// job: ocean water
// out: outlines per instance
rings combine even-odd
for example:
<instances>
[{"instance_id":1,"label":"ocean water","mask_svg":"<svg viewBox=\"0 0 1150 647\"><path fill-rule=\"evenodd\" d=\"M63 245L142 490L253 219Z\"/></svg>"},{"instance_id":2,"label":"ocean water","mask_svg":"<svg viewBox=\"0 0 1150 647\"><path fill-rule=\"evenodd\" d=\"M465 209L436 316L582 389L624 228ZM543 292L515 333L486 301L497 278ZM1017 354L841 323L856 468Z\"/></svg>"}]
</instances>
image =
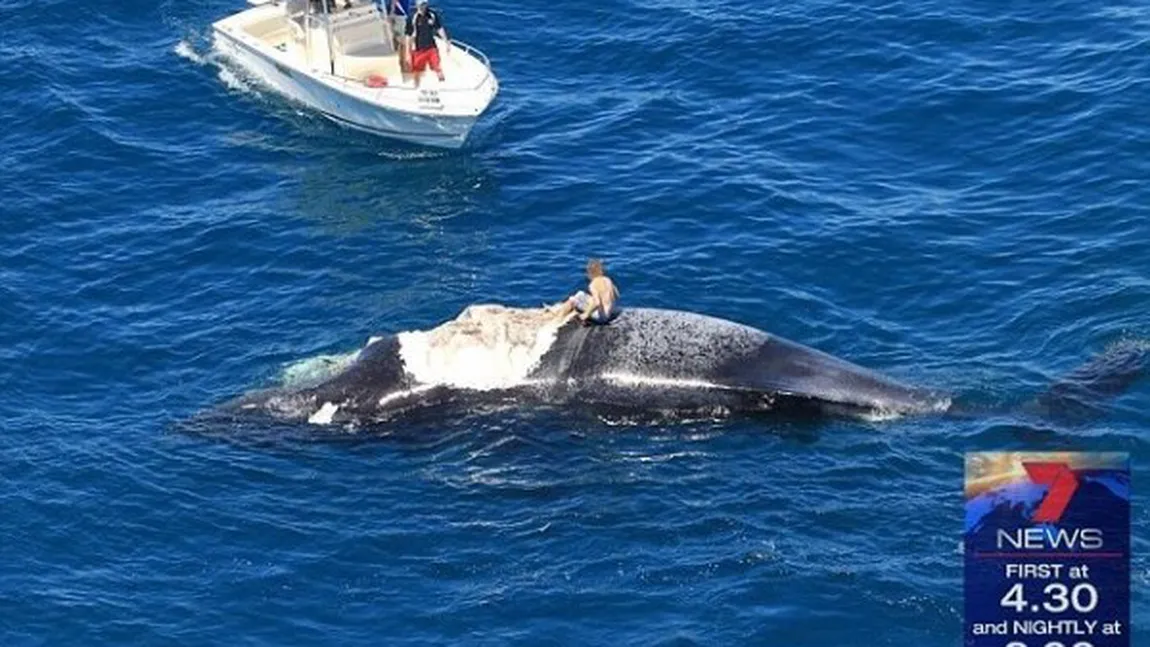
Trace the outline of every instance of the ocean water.
<instances>
[{"instance_id":1,"label":"ocean water","mask_svg":"<svg viewBox=\"0 0 1150 647\"><path fill-rule=\"evenodd\" d=\"M0 185L0 545L0 645L550 645L960 645L963 451L1005 448L1118 450L1133 454L1133 644L1150 642L1150 512L1145 504L1150 385L1139 382L1096 420L1070 425L1009 413L1052 380L1117 341L1150 337L1150 10L1144 2L835 1L708 3L683 0L601 3L442 1L449 31L490 54L503 89L466 149L444 154L343 131L261 89L210 55L210 24L241 2L0 2ZM602 255L628 303L687 309L750 324L999 412L982 416L809 423L733 420L622 424L565 411L475 412L455 419L422 420L384 438L271 427L257 438L185 433L179 423L229 397L272 382L299 359L350 352L376 333L431 327L478 301L537 306L578 288L587 255Z\"/></svg>"}]
</instances>

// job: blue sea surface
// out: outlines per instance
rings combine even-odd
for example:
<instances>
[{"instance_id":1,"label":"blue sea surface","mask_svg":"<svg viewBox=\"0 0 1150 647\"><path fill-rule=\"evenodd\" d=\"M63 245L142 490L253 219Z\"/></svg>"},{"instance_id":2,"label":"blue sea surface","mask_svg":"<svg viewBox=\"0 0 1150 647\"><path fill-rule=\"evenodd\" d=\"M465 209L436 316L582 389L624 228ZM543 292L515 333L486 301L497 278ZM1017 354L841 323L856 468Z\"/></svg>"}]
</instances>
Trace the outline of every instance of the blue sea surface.
<instances>
[{"instance_id":1,"label":"blue sea surface","mask_svg":"<svg viewBox=\"0 0 1150 647\"><path fill-rule=\"evenodd\" d=\"M665 0L576 3L441 0L449 32L490 55L502 92L463 151L440 153L343 130L263 89L210 54L210 24L243 3L120 0L0 2L0 388L0 645L960 645L962 638L962 453L1005 448L1130 451L1133 469L1133 644L1150 643L1150 508L1146 504L1150 383L1141 381L1089 423L1056 423L1009 411L1114 342L1150 338L1150 5L1140 1L836 0L723 3ZM628 304L692 310L756 326L914 383L946 390L998 414L871 421L722 420L624 424L564 411L476 412L380 438L271 429L257 439L186 433L180 423L226 399L272 381L297 360L358 349L371 334L432 327L475 301L535 306L578 288L587 255L602 255Z\"/></svg>"}]
</instances>

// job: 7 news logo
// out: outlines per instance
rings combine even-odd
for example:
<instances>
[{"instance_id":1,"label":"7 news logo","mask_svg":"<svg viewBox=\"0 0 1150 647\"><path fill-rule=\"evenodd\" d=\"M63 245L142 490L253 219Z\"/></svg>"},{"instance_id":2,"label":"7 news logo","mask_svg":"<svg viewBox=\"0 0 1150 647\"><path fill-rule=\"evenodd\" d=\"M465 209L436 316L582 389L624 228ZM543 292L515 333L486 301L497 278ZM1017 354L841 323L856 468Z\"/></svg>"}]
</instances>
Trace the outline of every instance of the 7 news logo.
<instances>
[{"instance_id":1,"label":"7 news logo","mask_svg":"<svg viewBox=\"0 0 1150 647\"><path fill-rule=\"evenodd\" d=\"M1009 530L997 529L996 541L999 550L1051 551L1090 551L1102 549L1104 545L1103 531L1098 528L1079 528L1069 529L1055 527L1062 518L1079 485L1078 477L1068 464L1056 462L1024 462L1023 466L1030 481L1035 484L1049 486L1045 496L1030 516L1030 521L1034 526Z\"/></svg>"}]
</instances>

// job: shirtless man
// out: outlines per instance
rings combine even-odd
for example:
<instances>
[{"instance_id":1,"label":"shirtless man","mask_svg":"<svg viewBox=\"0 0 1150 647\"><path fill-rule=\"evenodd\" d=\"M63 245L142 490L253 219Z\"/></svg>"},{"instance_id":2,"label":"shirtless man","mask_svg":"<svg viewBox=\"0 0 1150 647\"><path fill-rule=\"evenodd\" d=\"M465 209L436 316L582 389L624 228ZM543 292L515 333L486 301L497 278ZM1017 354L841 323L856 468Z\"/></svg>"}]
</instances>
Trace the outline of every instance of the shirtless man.
<instances>
[{"instance_id":1,"label":"shirtless man","mask_svg":"<svg viewBox=\"0 0 1150 647\"><path fill-rule=\"evenodd\" d=\"M565 321L575 312L584 323L607 324L618 314L616 305L620 295L613 281L605 274L602 262L597 259L589 259L586 269L589 284L587 292L580 291L563 302L554 306L554 312Z\"/></svg>"}]
</instances>

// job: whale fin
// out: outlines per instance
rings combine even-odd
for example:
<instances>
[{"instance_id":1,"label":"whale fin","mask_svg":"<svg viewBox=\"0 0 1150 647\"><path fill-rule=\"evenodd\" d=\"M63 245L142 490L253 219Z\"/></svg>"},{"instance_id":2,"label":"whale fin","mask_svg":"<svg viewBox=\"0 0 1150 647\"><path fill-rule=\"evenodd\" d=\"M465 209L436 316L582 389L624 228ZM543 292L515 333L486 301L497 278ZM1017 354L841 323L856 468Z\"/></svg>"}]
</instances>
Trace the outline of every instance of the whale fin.
<instances>
[{"instance_id":1,"label":"whale fin","mask_svg":"<svg viewBox=\"0 0 1150 647\"><path fill-rule=\"evenodd\" d=\"M950 398L931 390L910 386L879 373L806 346L778 337L772 337L753 354L724 368L722 372L732 377L736 383L765 392L813 399L829 408L832 412L884 417L912 413L943 412L950 406Z\"/></svg>"},{"instance_id":2,"label":"whale fin","mask_svg":"<svg viewBox=\"0 0 1150 647\"><path fill-rule=\"evenodd\" d=\"M1144 375L1150 363L1150 340L1140 339L1126 339L1113 344L1056 382L1034 400L1030 406L1041 415L1055 419L1078 422L1084 422L1103 413L1103 407L1109 401L1125 392Z\"/></svg>"}]
</instances>

